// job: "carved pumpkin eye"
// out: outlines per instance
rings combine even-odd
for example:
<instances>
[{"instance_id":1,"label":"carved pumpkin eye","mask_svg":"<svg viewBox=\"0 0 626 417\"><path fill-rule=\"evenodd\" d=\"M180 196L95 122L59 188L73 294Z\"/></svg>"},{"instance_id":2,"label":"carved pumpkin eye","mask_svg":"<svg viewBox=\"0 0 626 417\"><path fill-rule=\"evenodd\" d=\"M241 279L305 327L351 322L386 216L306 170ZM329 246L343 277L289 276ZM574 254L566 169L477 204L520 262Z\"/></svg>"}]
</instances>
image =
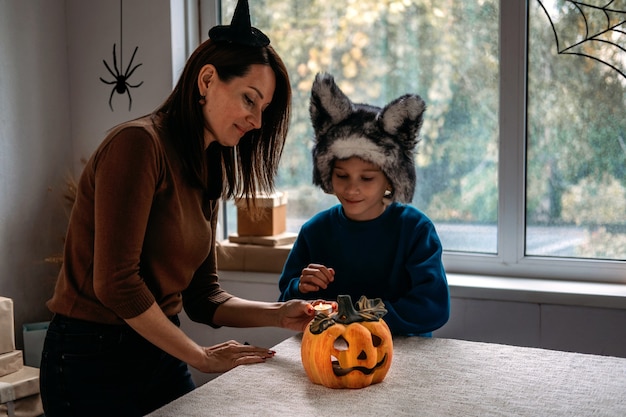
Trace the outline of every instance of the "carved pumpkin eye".
<instances>
[{"instance_id":1,"label":"carved pumpkin eye","mask_svg":"<svg viewBox=\"0 0 626 417\"><path fill-rule=\"evenodd\" d=\"M372 340L372 342L373 346L377 348L378 347L382 344L382 338L374 334L371 334Z\"/></svg>"},{"instance_id":2,"label":"carved pumpkin eye","mask_svg":"<svg viewBox=\"0 0 626 417\"><path fill-rule=\"evenodd\" d=\"M349 349L349 344L346 339L342 336L339 336L334 342L333 346L335 350L341 351L345 351Z\"/></svg>"}]
</instances>

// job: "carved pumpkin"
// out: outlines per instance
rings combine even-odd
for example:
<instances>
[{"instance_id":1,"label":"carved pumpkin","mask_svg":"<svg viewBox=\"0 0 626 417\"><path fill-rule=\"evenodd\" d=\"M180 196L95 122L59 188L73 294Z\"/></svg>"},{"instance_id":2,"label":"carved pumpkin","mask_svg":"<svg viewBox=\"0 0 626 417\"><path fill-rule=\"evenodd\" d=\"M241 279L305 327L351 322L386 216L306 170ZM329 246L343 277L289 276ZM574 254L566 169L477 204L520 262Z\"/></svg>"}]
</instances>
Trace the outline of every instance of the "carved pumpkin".
<instances>
[{"instance_id":1,"label":"carved pumpkin","mask_svg":"<svg viewBox=\"0 0 626 417\"><path fill-rule=\"evenodd\" d=\"M382 301L378 299L370 300L362 295L355 308L349 295L340 295L337 300L338 304L337 312L328 315L318 313L304 333L301 348L302 363L309 378L312 382L331 388L362 388L382 381L390 368L393 354L393 345L391 333L387 325L381 318L387 312Z\"/></svg>"}]
</instances>

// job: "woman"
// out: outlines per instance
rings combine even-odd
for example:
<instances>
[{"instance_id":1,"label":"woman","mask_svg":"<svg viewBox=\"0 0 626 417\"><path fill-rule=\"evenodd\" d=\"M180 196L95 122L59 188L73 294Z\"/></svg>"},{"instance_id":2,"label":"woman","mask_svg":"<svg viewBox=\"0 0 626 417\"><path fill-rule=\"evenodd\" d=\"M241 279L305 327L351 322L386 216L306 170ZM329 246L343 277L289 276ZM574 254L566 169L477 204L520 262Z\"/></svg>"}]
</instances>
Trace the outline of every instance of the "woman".
<instances>
[{"instance_id":1,"label":"woman","mask_svg":"<svg viewBox=\"0 0 626 417\"><path fill-rule=\"evenodd\" d=\"M279 281L280 300L299 299L336 299L338 295L349 294L354 302L364 295L369 298L382 298L387 312L383 318L394 335L413 335L428 336L446 323L449 317L449 291L442 259L442 246L434 225L428 217L410 204L414 194L416 181L414 152L426 105L419 96L407 94L393 101L383 108L352 103L337 86L332 76L319 73L313 84L310 107L316 142L313 148L313 182L326 192L335 194L340 204L317 214L303 225L288 257Z\"/></svg>"},{"instance_id":2,"label":"woman","mask_svg":"<svg viewBox=\"0 0 626 417\"><path fill-rule=\"evenodd\" d=\"M41 362L41 393L46 416L141 416L194 389L187 363L203 372L223 372L238 365L262 362L274 355L273 351L232 341L212 347L199 346L180 329L177 315L183 307L190 319L213 326L277 326L301 331L314 315L313 306L307 302L267 303L239 299L223 291L218 284L215 247L218 204L219 197L248 196L271 190L287 131L291 96L290 85L284 64L261 32L251 27L247 2L240 3L235 13L247 26L244 31L226 25L211 29L209 40L200 45L187 62L179 82L164 104L150 115L123 124L112 130L89 160L81 176L67 234L64 259L53 297L47 305L54 314L47 334Z\"/></svg>"}]
</instances>

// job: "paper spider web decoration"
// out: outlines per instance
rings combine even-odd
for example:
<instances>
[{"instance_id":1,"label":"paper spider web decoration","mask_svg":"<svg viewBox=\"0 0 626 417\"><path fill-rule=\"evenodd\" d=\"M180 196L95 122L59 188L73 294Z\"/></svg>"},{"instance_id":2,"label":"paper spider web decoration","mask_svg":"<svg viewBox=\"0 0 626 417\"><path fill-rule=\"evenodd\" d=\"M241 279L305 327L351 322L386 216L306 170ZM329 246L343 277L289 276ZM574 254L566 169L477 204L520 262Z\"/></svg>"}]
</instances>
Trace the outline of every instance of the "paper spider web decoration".
<instances>
[{"instance_id":1,"label":"paper spider web decoration","mask_svg":"<svg viewBox=\"0 0 626 417\"><path fill-rule=\"evenodd\" d=\"M626 79L626 0L595 2L583 2L566 0L562 2L537 0L539 4L547 16L555 36L557 54L575 55L589 58L608 66ZM564 16L560 10L564 7L569 7L572 12L578 14L576 24L565 22L560 18ZM566 5L556 3L567 3Z\"/></svg>"}]
</instances>

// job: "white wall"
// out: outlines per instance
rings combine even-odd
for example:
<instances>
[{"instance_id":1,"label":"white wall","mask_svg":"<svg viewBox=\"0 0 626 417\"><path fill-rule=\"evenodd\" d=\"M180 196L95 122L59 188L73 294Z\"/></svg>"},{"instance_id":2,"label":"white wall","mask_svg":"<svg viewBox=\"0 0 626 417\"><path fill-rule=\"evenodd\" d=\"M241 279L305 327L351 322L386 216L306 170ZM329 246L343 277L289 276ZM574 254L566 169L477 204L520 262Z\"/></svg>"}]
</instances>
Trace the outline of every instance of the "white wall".
<instances>
[{"instance_id":1,"label":"white wall","mask_svg":"<svg viewBox=\"0 0 626 417\"><path fill-rule=\"evenodd\" d=\"M60 194L64 177L71 167L71 140L68 61L67 56L65 2L61 0L34 1L2 0L0 4L0 235L0 295L13 298L15 306L15 323L19 346L22 323L42 320L48 316L43 302L51 293L55 268L44 262L44 258L59 250L64 230L65 215Z\"/></svg>"},{"instance_id":2,"label":"white wall","mask_svg":"<svg viewBox=\"0 0 626 417\"><path fill-rule=\"evenodd\" d=\"M451 301L451 316L449 322L439 330L433 336L496 343L613 356L626 357L626 310L581 306L475 299L453 297Z\"/></svg>"},{"instance_id":3,"label":"white wall","mask_svg":"<svg viewBox=\"0 0 626 417\"><path fill-rule=\"evenodd\" d=\"M68 70L70 94L74 168L76 173L82 170L81 158L88 158L100 142L108 129L119 123L148 113L165 100L172 88L172 56L169 0L123 0L123 69L120 60L120 2L109 0L67 0L67 32ZM113 70L113 44L117 44L118 68L123 72L128 67L134 48L139 47L132 66L141 64L127 81L134 85L143 81L141 87L129 89L133 101L130 112L128 96L114 93L112 103L114 111L109 108L109 97L113 87L100 81L100 77L109 81L114 79L103 64L104 59Z\"/></svg>"},{"instance_id":4,"label":"white wall","mask_svg":"<svg viewBox=\"0 0 626 417\"><path fill-rule=\"evenodd\" d=\"M50 255L60 252L67 222L62 198L66 175L77 176L82 168L81 158L88 158L109 128L120 122L150 112L164 100L171 90L172 82L170 11L170 0L124 0L124 66L128 65L134 46L140 46L134 63L142 63L130 79L131 83L145 81L141 87L131 90L133 101L132 112L128 111L128 97L115 94L113 99L114 113L108 108L108 100L112 87L102 83L98 77L112 78L102 63L103 58L112 65L112 46L120 40L120 2L111 0L0 0L0 296L12 297L15 307L16 342L19 349L22 345L21 329L24 323L49 320L50 315L44 303L52 294L57 267L43 260Z\"/></svg>"}]
</instances>

